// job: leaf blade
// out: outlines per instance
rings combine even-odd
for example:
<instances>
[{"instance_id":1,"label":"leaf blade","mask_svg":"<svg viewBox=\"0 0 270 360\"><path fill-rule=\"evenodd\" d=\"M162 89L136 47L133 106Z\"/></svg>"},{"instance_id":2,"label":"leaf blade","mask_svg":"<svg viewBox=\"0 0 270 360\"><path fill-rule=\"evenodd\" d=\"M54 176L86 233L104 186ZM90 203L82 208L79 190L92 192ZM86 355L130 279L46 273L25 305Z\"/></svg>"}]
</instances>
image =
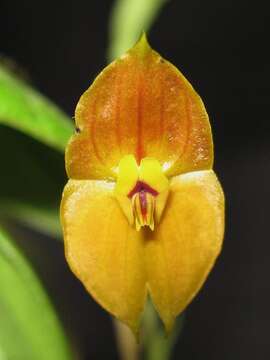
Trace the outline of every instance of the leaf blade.
<instances>
[{"instance_id":1,"label":"leaf blade","mask_svg":"<svg viewBox=\"0 0 270 360\"><path fill-rule=\"evenodd\" d=\"M0 329L0 353L3 358L11 358L15 360L24 359L33 360L37 359L44 360L48 359L53 360L66 360L71 359L70 351L58 320L48 299L37 277L32 270L30 266L13 244L9 236L0 227L0 283L1 287L0 298L0 312L1 316Z\"/></svg>"},{"instance_id":2,"label":"leaf blade","mask_svg":"<svg viewBox=\"0 0 270 360\"><path fill-rule=\"evenodd\" d=\"M0 216L1 220L13 219L55 237L60 237L61 233L58 211L63 187L66 181L63 154L41 143L26 135L7 126L0 125L0 161L1 165L0 188Z\"/></svg>"},{"instance_id":3,"label":"leaf blade","mask_svg":"<svg viewBox=\"0 0 270 360\"><path fill-rule=\"evenodd\" d=\"M143 31L148 31L148 30L157 16L162 7L168 0L117 0L112 11L110 25L110 46L108 50L108 60L111 61L125 53L130 48L134 45Z\"/></svg>"},{"instance_id":4,"label":"leaf blade","mask_svg":"<svg viewBox=\"0 0 270 360\"><path fill-rule=\"evenodd\" d=\"M63 152L66 144L73 131L73 127L71 122L67 116L50 101L2 67L0 67L0 123L7 125L24 133L31 136L41 142L58 150Z\"/></svg>"}]
</instances>

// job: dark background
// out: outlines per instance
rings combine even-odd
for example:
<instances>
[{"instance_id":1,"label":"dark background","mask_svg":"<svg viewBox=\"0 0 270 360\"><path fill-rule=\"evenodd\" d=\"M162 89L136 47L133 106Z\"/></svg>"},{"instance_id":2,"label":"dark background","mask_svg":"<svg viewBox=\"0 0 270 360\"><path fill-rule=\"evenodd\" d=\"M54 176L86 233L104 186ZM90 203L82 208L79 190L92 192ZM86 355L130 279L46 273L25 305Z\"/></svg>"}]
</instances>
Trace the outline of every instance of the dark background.
<instances>
[{"instance_id":1,"label":"dark background","mask_svg":"<svg viewBox=\"0 0 270 360\"><path fill-rule=\"evenodd\" d=\"M269 72L269 1L229 0L225 1L195 0L185 1L171 0L166 5L149 33L149 41L154 48L180 68L204 100L212 123L216 151L215 168L223 185L227 201L226 235L223 252L203 289L187 310L185 327L175 349L173 359L198 360L262 360L270 358L270 321L269 260L270 256L269 215L270 139L269 112L270 97ZM20 1L0 0L0 52L14 59L29 75L33 84L71 115L80 95L89 85L106 63L106 50L108 42L108 21L112 1L97 0L61 2L51 1ZM117 359L113 330L109 317L85 292L83 288L67 268L63 255L62 243L31 232L24 228L16 228L24 240L18 240L24 252L29 255L53 299L67 330L83 359Z\"/></svg>"}]
</instances>

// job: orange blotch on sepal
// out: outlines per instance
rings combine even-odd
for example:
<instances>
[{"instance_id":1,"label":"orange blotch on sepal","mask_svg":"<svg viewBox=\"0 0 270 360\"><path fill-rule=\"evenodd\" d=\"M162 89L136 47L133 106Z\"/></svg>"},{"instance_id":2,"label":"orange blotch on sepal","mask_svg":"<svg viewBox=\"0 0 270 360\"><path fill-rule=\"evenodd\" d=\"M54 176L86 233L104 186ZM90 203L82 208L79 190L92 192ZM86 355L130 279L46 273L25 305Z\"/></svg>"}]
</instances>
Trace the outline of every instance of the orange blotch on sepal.
<instances>
[{"instance_id":1,"label":"orange blotch on sepal","mask_svg":"<svg viewBox=\"0 0 270 360\"><path fill-rule=\"evenodd\" d=\"M76 109L75 116L76 124L80 130L69 143L66 154L67 166L67 171L70 178L83 179L113 178L116 174L116 169L122 157L128 154L134 154L138 164L143 157L153 157L159 161L169 177L188 171L211 168L213 160L211 131L206 111L200 98L186 79L173 65L161 58L159 54L150 48L144 35L137 44L123 56L115 61L103 70L88 90L82 95ZM84 143L84 151L77 151Z\"/></svg>"}]
</instances>

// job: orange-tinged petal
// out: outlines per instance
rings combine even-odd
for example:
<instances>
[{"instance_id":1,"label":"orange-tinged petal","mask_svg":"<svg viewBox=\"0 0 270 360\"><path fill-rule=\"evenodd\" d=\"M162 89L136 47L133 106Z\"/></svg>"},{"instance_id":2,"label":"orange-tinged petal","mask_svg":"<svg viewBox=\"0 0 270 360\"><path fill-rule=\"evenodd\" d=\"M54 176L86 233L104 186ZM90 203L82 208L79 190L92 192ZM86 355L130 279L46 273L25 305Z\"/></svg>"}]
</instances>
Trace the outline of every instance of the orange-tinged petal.
<instances>
[{"instance_id":1,"label":"orange-tinged petal","mask_svg":"<svg viewBox=\"0 0 270 360\"><path fill-rule=\"evenodd\" d=\"M134 155L139 165L141 158L147 157L156 158L169 176L177 175L184 172L211 168L213 160L212 147L212 138L207 113L200 98L186 79L173 65L161 58L159 54L152 50L144 35L140 40L131 50L104 69L96 79L93 84L82 96L76 108L75 119L79 132L73 136L67 148L66 157L67 170L69 177L77 179L95 179L116 177L117 169L120 159L129 154Z\"/></svg>"},{"instance_id":2,"label":"orange-tinged petal","mask_svg":"<svg viewBox=\"0 0 270 360\"><path fill-rule=\"evenodd\" d=\"M145 259L147 267L148 285L152 299L168 331L170 330L177 315L182 312L199 290L212 267L221 248L224 228L224 199L221 187L213 171L209 170L189 173L172 178L170 188L170 192L165 209L160 222L154 232L147 232L145 244Z\"/></svg>"},{"instance_id":3,"label":"orange-tinged petal","mask_svg":"<svg viewBox=\"0 0 270 360\"><path fill-rule=\"evenodd\" d=\"M65 188L61 205L61 220L64 232L66 258L72 270L96 300L107 310L125 323L136 333L138 329L140 315L143 309L146 294L145 285L144 256L143 251L142 234L129 225L113 194L114 184L103 181L79 180L70 180Z\"/></svg>"}]
</instances>

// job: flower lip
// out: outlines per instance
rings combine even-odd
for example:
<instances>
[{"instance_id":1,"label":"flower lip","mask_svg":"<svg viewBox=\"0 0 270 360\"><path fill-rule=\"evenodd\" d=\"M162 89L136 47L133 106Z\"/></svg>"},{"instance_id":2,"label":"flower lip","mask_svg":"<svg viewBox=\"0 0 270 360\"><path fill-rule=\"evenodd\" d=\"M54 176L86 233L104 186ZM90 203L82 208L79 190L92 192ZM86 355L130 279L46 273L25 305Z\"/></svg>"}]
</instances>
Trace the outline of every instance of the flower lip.
<instances>
[{"instance_id":1,"label":"flower lip","mask_svg":"<svg viewBox=\"0 0 270 360\"><path fill-rule=\"evenodd\" d=\"M154 196L157 196L159 193L154 189L146 183L141 181L137 181L137 182L133 189L129 192L127 196L130 198L131 198L137 193L141 193L141 192L145 193L147 192Z\"/></svg>"}]
</instances>

